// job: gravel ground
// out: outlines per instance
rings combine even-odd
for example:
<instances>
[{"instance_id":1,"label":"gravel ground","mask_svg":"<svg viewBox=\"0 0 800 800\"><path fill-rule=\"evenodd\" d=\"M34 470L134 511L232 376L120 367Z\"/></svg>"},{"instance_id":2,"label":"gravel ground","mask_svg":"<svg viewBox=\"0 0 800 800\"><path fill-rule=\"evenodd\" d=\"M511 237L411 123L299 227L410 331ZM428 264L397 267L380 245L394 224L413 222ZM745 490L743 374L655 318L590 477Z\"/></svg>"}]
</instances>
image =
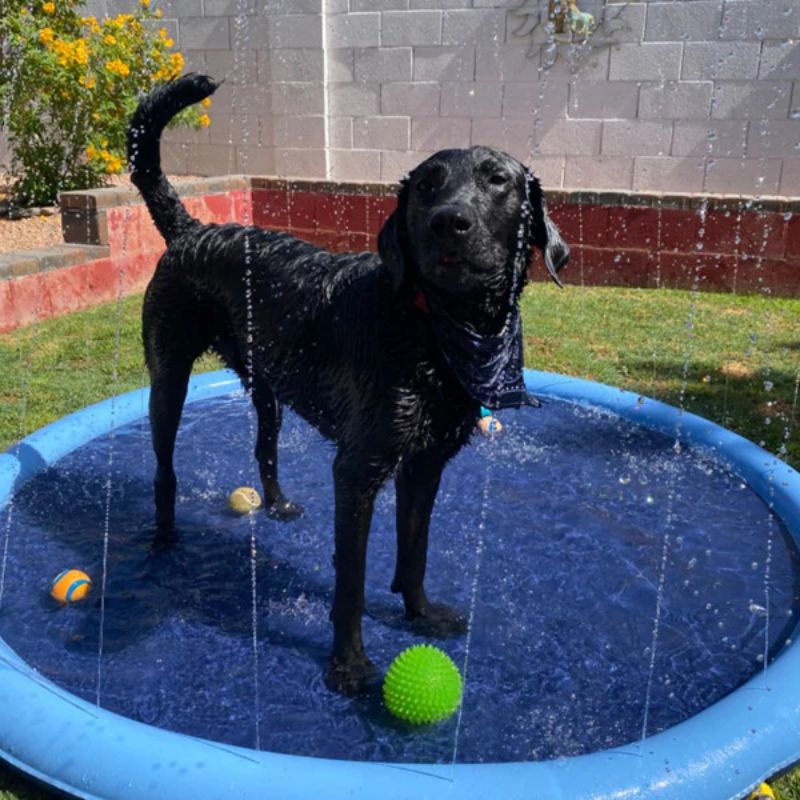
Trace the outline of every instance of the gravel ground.
<instances>
[{"instance_id":1,"label":"gravel ground","mask_svg":"<svg viewBox=\"0 0 800 800\"><path fill-rule=\"evenodd\" d=\"M27 250L55 245L62 243L61 224L61 215L58 213L52 216L13 220L0 218L0 254L21 250Z\"/></svg>"},{"instance_id":2,"label":"gravel ground","mask_svg":"<svg viewBox=\"0 0 800 800\"><path fill-rule=\"evenodd\" d=\"M14 251L36 249L56 245L62 243L60 211L51 216L39 216L16 220L0 217L0 254ZM120 186L130 184L130 177L125 174L112 177L109 185ZM4 200L5 194L2 188L4 176L0 175L0 201ZM168 176L177 180L190 178L195 176Z\"/></svg>"}]
</instances>

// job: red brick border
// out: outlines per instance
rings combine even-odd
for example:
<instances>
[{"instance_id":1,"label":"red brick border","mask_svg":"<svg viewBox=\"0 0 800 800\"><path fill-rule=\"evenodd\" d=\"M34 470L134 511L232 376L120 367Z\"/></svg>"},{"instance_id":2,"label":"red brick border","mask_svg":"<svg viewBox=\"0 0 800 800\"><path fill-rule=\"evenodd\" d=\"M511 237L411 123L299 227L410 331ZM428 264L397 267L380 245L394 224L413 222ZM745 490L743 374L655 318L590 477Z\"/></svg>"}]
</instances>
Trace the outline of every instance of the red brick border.
<instances>
[{"instance_id":1,"label":"red brick border","mask_svg":"<svg viewBox=\"0 0 800 800\"><path fill-rule=\"evenodd\" d=\"M696 288L701 290L800 296L800 199L742 198L642 194L625 192L554 192L548 192L551 213L573 251L573 260L563 275L566 283L609 286ZM45 251L29 251L0 257L0 332L111 300L120 295L144 289L164 246L138 194L131 188L64 193L61 202L65 245ZM178 190L191 213L206 222L245 222L285 231L335 251L375 249L378 231L396 205L395 184L347 183L233 176L177 182ZM547 279L538 258L530 276L535 280Z\"/></svg>"}]
</instances>

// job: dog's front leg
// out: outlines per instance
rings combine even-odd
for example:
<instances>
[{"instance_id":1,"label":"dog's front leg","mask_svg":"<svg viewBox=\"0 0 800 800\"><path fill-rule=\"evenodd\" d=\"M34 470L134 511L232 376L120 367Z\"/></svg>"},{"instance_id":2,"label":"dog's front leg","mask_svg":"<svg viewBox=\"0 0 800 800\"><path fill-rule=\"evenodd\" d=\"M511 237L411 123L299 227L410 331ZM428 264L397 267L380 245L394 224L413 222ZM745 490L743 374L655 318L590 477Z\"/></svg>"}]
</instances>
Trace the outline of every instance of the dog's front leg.
<instances>
[{"instance_id":1,"label":"dog's front leg","mask_svg":"<svg viewBox=\"0 0 800 800\"><path fill-rule=\"evenodd\" d=\"M389 471L376 468L363 453L353 454L340 450L334 462L335 516L335 549L334 562L336 575L334 599L331 614L334 630L334 641L327 684L333 689L348 694L358 693L375 673L375 668L364 652L361 629L364 601L367 543L376 493Z\"/></svg>"},{"instance_id":2,"label":"dog's front leg","mask_svg":"<svg viewBox=\"0 0 800 800\"><path fill-rule=\"evenodd\" d=\"M278 438L282 416L281 406L271 387L258 378L253 385L252 399L257 412L258 428L255 455L259 465L260 476L265 494L266 507L271 516L284 521L295 519L304 513L304 508L285 497L278 481Z\"/></svg>"},{"instance_id":3,"label":"dog's front leg","mask_svg":"<svg viewBox=\"0 0 800 800\"><path fill-rule=\"evenodd\" d=\"M397 513L397 558L395 574L391 587L393 592L402 594L407 619L412 620L416 628L426 635L443 637L461 634L466 630L466 619L455 610L441 603L431 603L428 599L424 588L430 520L442 473L449 454L436 451L424 451L404 459L396 475Z\"/></svg>"}]
</instances>

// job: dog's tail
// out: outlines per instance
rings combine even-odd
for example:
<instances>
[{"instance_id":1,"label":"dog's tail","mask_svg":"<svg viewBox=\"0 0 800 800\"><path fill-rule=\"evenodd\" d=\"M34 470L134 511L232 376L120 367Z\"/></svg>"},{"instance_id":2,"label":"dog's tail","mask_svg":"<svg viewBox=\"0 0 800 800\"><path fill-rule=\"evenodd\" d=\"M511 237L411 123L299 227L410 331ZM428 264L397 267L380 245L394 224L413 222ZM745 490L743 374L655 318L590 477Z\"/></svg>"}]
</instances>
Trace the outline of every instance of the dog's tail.
<instances>
[{"instance_id":1,"label":"dog's tail","mask_svg":"<svg viewBox=\"0 0 800 800\"><path fill-rule=\"evenodd\" d=\"M185 108L213 94L219 85L207 76L191 73L170 82L154 90L141 101L132 118L128 129L127 148L132 182L141 192L156 226L168 244L194 222L162 171L160 157L160 139L162 131L172 118Z\"/></svg>"}]
</instances>

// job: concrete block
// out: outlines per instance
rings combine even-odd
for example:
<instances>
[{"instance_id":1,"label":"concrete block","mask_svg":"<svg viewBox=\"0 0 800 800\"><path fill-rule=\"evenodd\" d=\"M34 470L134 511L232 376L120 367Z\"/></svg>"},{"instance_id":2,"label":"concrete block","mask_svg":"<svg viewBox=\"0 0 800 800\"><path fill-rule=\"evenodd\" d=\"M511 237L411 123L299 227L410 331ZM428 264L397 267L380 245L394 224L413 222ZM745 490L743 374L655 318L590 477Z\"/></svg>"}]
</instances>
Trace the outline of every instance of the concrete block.
<instances>
[{"instance_id":1,"label":"concrete block","mask_svg":"<svg viewBox=\"0 0 800 800\"><path fill-rule=\"evenodd\" d=\"M277 82L308 82L321 81L323 76L323 50L315 48L303 48L301 49L281 49L271 50L267 53L259 53L259 80L263 82L265 78L264 71L261 66L263 61L268 67L268 79Z\"/></svg>"},{"instance_id":2,"label":"concrete block","mask_svg":"<svg viewBox=\"0 0 800 800\"><path fill-rule=\"evenodd\" d=\"M595 118L602 119L610 119L614 118L631 119L636 117L639 100L639 84L634 82L576 81L569 86L569 97L568 114L570 118L577 119Z\"/></svg>"},{"instance_id":3,"label":"concrete block","mask_svg":"<svg viewBox=\"0 0 800 800\"><path fill-rule=\"evenodd\" d=\"M674 192L678 193L693 192L699 192L703 190L705 168L704 159L700 158L639 156L635 158L633 184L632 188L636 191L657 192Z\"/></svg>"},{"instance_id":4,"label":"concrete block","mask_svg":"<svg viewBox=\"0 0 800 800\"><path fill-rule=\"evenodd\" d=\"M355 119L353 125L354 147L358 149L373 150L397 150L408 151L411 143L410 122L409 117L398 117L382 116L380 117L367 117Z\"/></svg>"},{"instance_id":5,"label":"concrete block","mask_svg":"<svg viewBox=\"0 0 800 800\"><path fill-rule=\"evenodd\" d=\"M373 11L396 10L409 9L409 0L350 0L350 11Z\"/></svg>"},{"instance_id":6,"label":"concrete block","mask_svg":"<svg viewBox=\"0 0 800 800\"><path fill-rule=\"evenodd\" d=\"M548 190L553 190L563 187L564 183L565 162L566 160L564 156L551 156L531 155L525 161L531 168L534 174L540 181L546 195Z\"/></svg>"},{"instance_id":7,"label":"concrete block","mask_svg":"<svg viewBox=\"0 0 800 800\"><path fill-rule=\"evenodd\" d=\"M628 42L641 42L645 37L645 21L647 8L643 2L595 3L585 0L581 7L594 14L598 25L591 37L591 46L595 48L599 45L618 44Z\"/></svg>"},{"instance_id":8,"label":"concrete block","mask_svg":"<svg viewBox=\"0 0 800 800\"><path fill-rule=\"evenodd\" d=\"M785 196L796 198L800 197L800 157L794 158L784 159L780 186L780 193Z\"/></svg>"},{"instance_id":9,"label":"concrete block","mask_svg":"<svg viewBox=\"0 0 800 800\"><path fill-rule=\"evenodd\" d=\"M740 158L745 156L747 123L727 120L712 120L701 122L677 120L674 124L672 155L677 156Z\"/></svg>"},{"instance_id":10,"label":"concrete block","mask_svg":"<svg viewBox=\"0 0 800 800\"><path fill-rule=\"evenodd\" d=\"M721 158L709 163L707 170L704 191L723 194L764 195L772 195L778 192L780 181L781 159L766 159L750 158L746 160Z\"/></svg>"},{"instance_id":11,"label":"concrete block","mask_svg":"<svg viewBox=\"0 0 800 800\"><path fill-rule=\"evenodd\" d=\"M323 87L321 83L296 82L292 83L273 83L271 97L271 110L275 115L292 114L296 115L313 114L324 114L324 106Z\"/></svg>"},{"instance_id":12,"label":"concrete block","mask_svg":"<svg viewBox=\"0 0 800 800\"><path fill-rule=\"evenodd\" d=\"M436 83L404 83L385 83L381 88L381 113L386 115L435 116L439 113L440 86Z\"/></svg>"},{"instance_id":13,"label":"concrete block","mask_svg":"<svg viewBox=\"0 0 800 800\"><path fill-rule=\"evenodd\" d=\"M340 181L376 181L381 179L381 153L376 150L330 150L330 179Z\"/></svg>"},{"instance_id":14,"label":"concrete block","mask_svg":"<svg viewBox=\"0 0 800 800\"><path fill-rule=\"evenodd\" d=\"M257 58L257 51L253 49L235 49L233 50L209 50L205 55L205 67L210 75L218 79L225 78L226 82L233 81L240 83L256 83L258 79ZM187 71L192 68L187 66Z\"/></svg>"},{"instance_id":15,"label":"concrete block","mask_svg":"<svg viewBox=\"0 0 800 800\"><path fill-rule=\"evenodd\" d=\"M254 175L269 175L274 174L276 170L275 161L275 152L273 148L269 147L238 146L236 149L236 157L237 171L245 174Z\"/></svg>"},{"instance_id":16,"label":"concrete block","mask_svg":"<svg viewBox=\"0 0 800 800\"><path fill-rule=\"evenodd\" d=\"M376 46L380 45L381 27L381 14L377 12L367 12L359 13L355 12L344 14L326 16L327 47L332 49L339 48L366 47Z\"/></svg>"},{"instance_id":17,"label":"concrete block","mask_svg":"<svg viewBox=\"0 0 800 800\"><path fill-rule=\"evenodd\" d=\"M433 45L440 44L442 40L442 12L434 10L421 10L419 11L386 11L382 13L381 43L386 46L398 46Z\"/></svg>"},{"instance_id":18,"label":"concrete block","mask_svg":"<svg viewBox=\"0 0 800 800\"><path fill-rule=\"evenodd\" d=\"M550 124L543 126L541 131L537 133L535 153L545 155L562 155L566 153L572 155L599 155L601 142L602 128L602 122L598 121L576 120L556 120Z\"/></svg>"},{"instance_id":19,"label":"concrete block","mask_svg":"<svg viewBox=\"0 0 800 800\"><path fill-rule=\"evenodd\" d=\"M786 119L788 115L793 83L786 81L730 81L715 83L711 113L712 117L723 119Z\"/></svg>"},{"instance_id":20,"label":"concrete block","mask_svg":"<svg viewBox=\"0 0 800 800\"><path fill-rule=\"evenodd\" d=\"M635 157L641 155L664 156L669 155L670 151L672 135L672 129L669 123L634 120L606 120L603 124L601 151L603 155Z\"/></svg>"},{"instance_id":21,"label":"concrete block","mask_svg":"<svg viewBox=\"0 0 800 800\"><path fill-rule=\"evenodd\" d=\"M475 48L467 45L461 47L448 47L442 46L426 47L413 47L413 80L418 81L438 81L450 83L459 82L469 82L475 80Z\"/></svg>"},{"instance_id":22,"label":"concrete block","mask_svg":"<svg viewBox=\"0 0 800 800\"><path fill-rule=\"evenodd\" d=\"M322 6L323 0L267 0L268 1L260 0L261 4L261 8L263 12L270 15L305 14L312 15L322 13ZM324 0L327 4L333 4L333 0Z\"/></svg>"},{"instance_id":23,"label":"concrete block","mask_svg":"<svg viewBox=\"0 0 800 800\"><path fill-rule=\"evenodd\" d=\"M202 144L189 146L180 144L167 147L162 151L167 157L163 159L165 171L175 174L227 175L237 172L236 155L234 148L226 144Z\"/></svg>"},{"instance_id":24,"label":"concrete block","mask_svg":"<svg viewBox=\"0 0 800 800\"><path fill-rule=\"evenodd\" d=\"M761 44L756 42L688 42L685 46L681 77L686 80L754 79L758 73Z\"/></svg>"},{"instance_id":25,"label":"concrete block","mask_svg":"<svg viewBox=\"0 0 800 800\"><path fill-rule=\"evenodd\" d=\"M638 116L643 119L706 119L710 114L713 83L706 81L669 81L664 83L648 84L641 84Z\"/></svg>"},{"instance_id":26,"label":"concrete block","mask_svg":"<svg viewBox=\"0 0 800 800\"><path fill-rule=\"evenodd\" d=\"M598 48L582 47L576 47L569 45L558 45L549 56L542 48L540 63L542 70L542 79L547 75L547 80L567 82L576 81L584 82L609 80L611 48L607 47Z\"/></svg>"},{"instance_id":27,"label":"concrete block","mask_svg":"<svg viewBox=\"0 0 800 800\"><path fill-rule=\"evenodd\" d=\"M278 148L325 148L325 121L323 116L314 116L308 115L300 116L282 115L272 119L272 139L271 144Z\"/></svg>"},{"instance_id":28,"label":"concrete block","mask_svg":"<svg viewBox=\"0 0 800 800\"><path fill-rule=\"evenodd\" d=\"M434 117L414 118L411 122L411 149L419 151L435 151L452 148L467 148L472 144L470 132L471 128L471 120L465 119Z\"/></svg>"},{"instance_id":29,"label":"concrete block","mask_svg":"<svg viewBox=\"0 0 800 800\"><path fill-rule=\"evenodd\" d=\"M347 116L358 117L377 116L380 110L380 88L378 84L355 83L351 84L329 84L329 113L334 116Z\"/></svg>"},{"instance_id":30,"label":"concrete block","mask_svg":"<svg viewBox=\"0 0 800 800\"><path fill-rule=\"evenodd\" d=\"M382 154L381 165L381 180L397 181L409 173L418 165L429 157L432 153L428 152L410 151L405 153L398 151L387 151Z\"/></svg>"},{"instance_id":31,"label":"concrete block","mask_svg":"<svg viewBox=\"0 0 800 800\"><path fill-rule=\"evenodd\" d=\"M747 139L747 157L764 158L789 158L797 156L800 151L800 123L796 120L769 120L762 123L750 122Z\"/></svg>"},{"instance_id":32,"label":"concrete block","mask_svg":"<svg viewBox=\"0 0 800 800\"><path fill-rule=\"evenodd\" d=\"M542 82L537 84L506 84L503 88L503 117L510 118L523 118L532 119L544 123L551 122L556 119L567 119L569 85L565 83L555 82Z\"/></svg>"},{"instance_id":33,"label":"concrete block","mask_svg":"<svg viewBox=\"0 0 800 800\"><path fill-rule=\"evenodd\" d=\"M218 16L238 17L239 16L251 16L258 13L258 5L256 0L205 0L202 7L203 15L207 17ZM195 2L189 4L195 7L194 15L199 15L199 9L197 9L197 3ZM159 2L158 7L163 9L163 4Z\"/></svg>"},{"instance_id":34,"label":"concrete block","mask_svg":"<svg viewBox=\"0 0 800 800\"><path fill-rule=\"evenodd\" d=\"M327 52L328 59L327 68L327 80L332 83L345 83L354 81L354 50L350 48L340 48L338 49L329 49Z\"/></svg>"},{"instance_id":35,"label":"concrete block","mask_svg":"<svg viewBox=\"0 0 800 800\"><path fill-rule=\"evenodd\" d=\"M247 115L230 113L219 118L213 118L211 126L207 130L210 142L214 144L223 144L246 145L257 147L267 143L262 140L260 117L253 110L249 110Z\"/></svg>"},{"instance_id":36,"label":"concrete block","mask_svg":"<svg viewBox=\"0 0 800 800\"><path fill-rule=\"evenodd\" d=\"M645 40L652 41L681 42L679 41L716 41L719 37L720 24L722 19L722 3L718 0L692 0L692 2L651 2L647 4L647 19L645 33Z\"/></svg>"},{"instance_id":37,"label":"concrete block","mask_svg":"<svg viewBox=\"0 0 800 800\"><path fill-rule=\"evenodd\" d=\"M446 45L491 44L498 44L504 41L505 35L505 11L493 9L469 9L465 10L450 10L444 12L443 32L442 43Z\"/></svg>"},{"instance_id":38,"label":"concrete block","mask_svg":"<svg viewBox=\"0 0 800 800\"><path fill-rule=\"evenodd\" d=\"M540 79L540 60L529 54L527 48L507 46L503 47L479 46L476 50L476 64L475 75L477 81L510 82L533 82Z\"/></svg>"},{"instance_id":39,"label":"concrete block","mask_svg":"<svg viewBox=\"0 0 800 800\"><path fill-rule=\"evenodd\" d=\"M800 41L788 40L780 43L764 42L759 65L758 74L759 78L764 78L780 80L800 80Z\"/></svg>"},{"instance_id":40,"label":"concrete block","mask_svg":"<svg viewBox=\"0 0 800 800\"><path fill-rule=\"evenodd\" d=\"M435 9L439 10L448 9L463 9L465 5L465 0L410 0L409 5L410 9Z\"/></svg>"},{"instance_id":41,"label":"concrete block","mask_svg":"<svg viewBox=\"0 0 800 800\"><path fill-rule=\"evenodd\" d=\"M519 119L479 119L473 121L472 134L472 144L477 144L491 146L506 152L522 161L528 160L531 156L533 150L534 134L533 122Z\"/></svg>"},{"instance_id":42,"label":"concrete block","mask_svg":"<svg viewBox=\"0 0 800 800\"><path fill-rule=\"evenodd\" d=\"M331 117L328 121L328 125L329 147L337 149L351 149L353 146L353 119L350 117Z\"/></svg>"},{"instance_id":43,"label":"concrete block","mask_svg":"<svg viewBox=\"0 0 800 800\"><path fill-rule=\"evenodd\" d=\"M627 190L632 188L634 164L634 158L603 156L596 156L592 157L567 155L565 166L564 186L569 189Z\"/></svg>"},{"instance_id":44,"label":"concrete block","mask_svg":"<svg viewBox=\"0 0 800 800\"><path fill-rule=\"evenodd\" d=\"M152 4L161 10L164 18L185 18L201 16L196 0L165 0ZM121 13L131 13L140 7L139 0L107 0L106 11L100 10L99 16L105 16L106 12L111 17Z\"/></svg>"},{"instance_id":45,"label":"concrete block","mask_svg":"<svg viewBox=\"0 0 800 800\"><path fill-rule=\"evenodd\" d=\"M231 46L229 19L225 17L219 18L206 18L194 17L181 19L179 25L180 47L188 49L217 50L229 50Z\"/></svg>"},{"instance_id":46,"label":"concrete block","mask_svg":"<svg viewBox=\"0 0 800 800\"><path fill-rule=\"evenodd\" d=\"M800 5L792 2L777 2L773 0L726 0L718 38L742 41L773 39L784 40L797 39L800 35Z\"/></svg>"},{"instance_id":47,"label":"concrete block","mask_svg":"<svg viewBox=\"0 0 800 800\"><path fill-rule=\"evenodd\" d=\"M677 42L645 42L634 44L624 44L612 47L610 58L610 71L609 76L611 80L653 80L657 81L678 79L680 75L682 45Z\"/></svg>"},{"instance_id":48,"label":"concrete block","mask_svg":"<svg viewBox=\"0 0 800 800\"><path fill-rule=\"evenodd\" d=\"M269 32L269 49L298 48L322 48L322 36L321 17L316 15L302 14L294 14L292 15L276 15L270 17Z\"/></svg>"},{"instance_id":49,"label":"concrete block","mask_svg":"<svg viewBox=\"0 0 800 800\"><path fill-rule=\"evenodd\" d=\"M500 117L502 104L502 84L476 83L467 83L441 84L441 115L445 117Z\"/></svg>"},{"instance_id":50,"label":"concrete block","mask_svg":"<svg viewBox=\"0 0 800 800\"><path fill-rule=\"evenodd\" d=\"M211 75L216 77L219 73L211 72L207 67L207 52L202 50L183 50L184 62L184 70L187 72L193 71ZM208 52L221 53L226 51L210 51Z\"/></svg>"},{"instance_id":51,"label":"concrete block","mask_svg":"<svg viewBox=\"0 0 800 800\"><path fill-rule=\"evenodd\" d=\"M326 159L324 150L289 149L277 148L275 152L275 173L278 177L295 178L326 178Z\"/></svg>"},{"instance_id":52,"label":"concrete block","mask_svg":"<svg viewBox=\"0 0 800 800\"><path fill-rule=\"evenodd\" d=\"M355 78L356 82L373 83L380 83L412 81L412 47L381 47L379 48L362 48L354 50L355 62Z\"/></svg>"}]
</instances>

